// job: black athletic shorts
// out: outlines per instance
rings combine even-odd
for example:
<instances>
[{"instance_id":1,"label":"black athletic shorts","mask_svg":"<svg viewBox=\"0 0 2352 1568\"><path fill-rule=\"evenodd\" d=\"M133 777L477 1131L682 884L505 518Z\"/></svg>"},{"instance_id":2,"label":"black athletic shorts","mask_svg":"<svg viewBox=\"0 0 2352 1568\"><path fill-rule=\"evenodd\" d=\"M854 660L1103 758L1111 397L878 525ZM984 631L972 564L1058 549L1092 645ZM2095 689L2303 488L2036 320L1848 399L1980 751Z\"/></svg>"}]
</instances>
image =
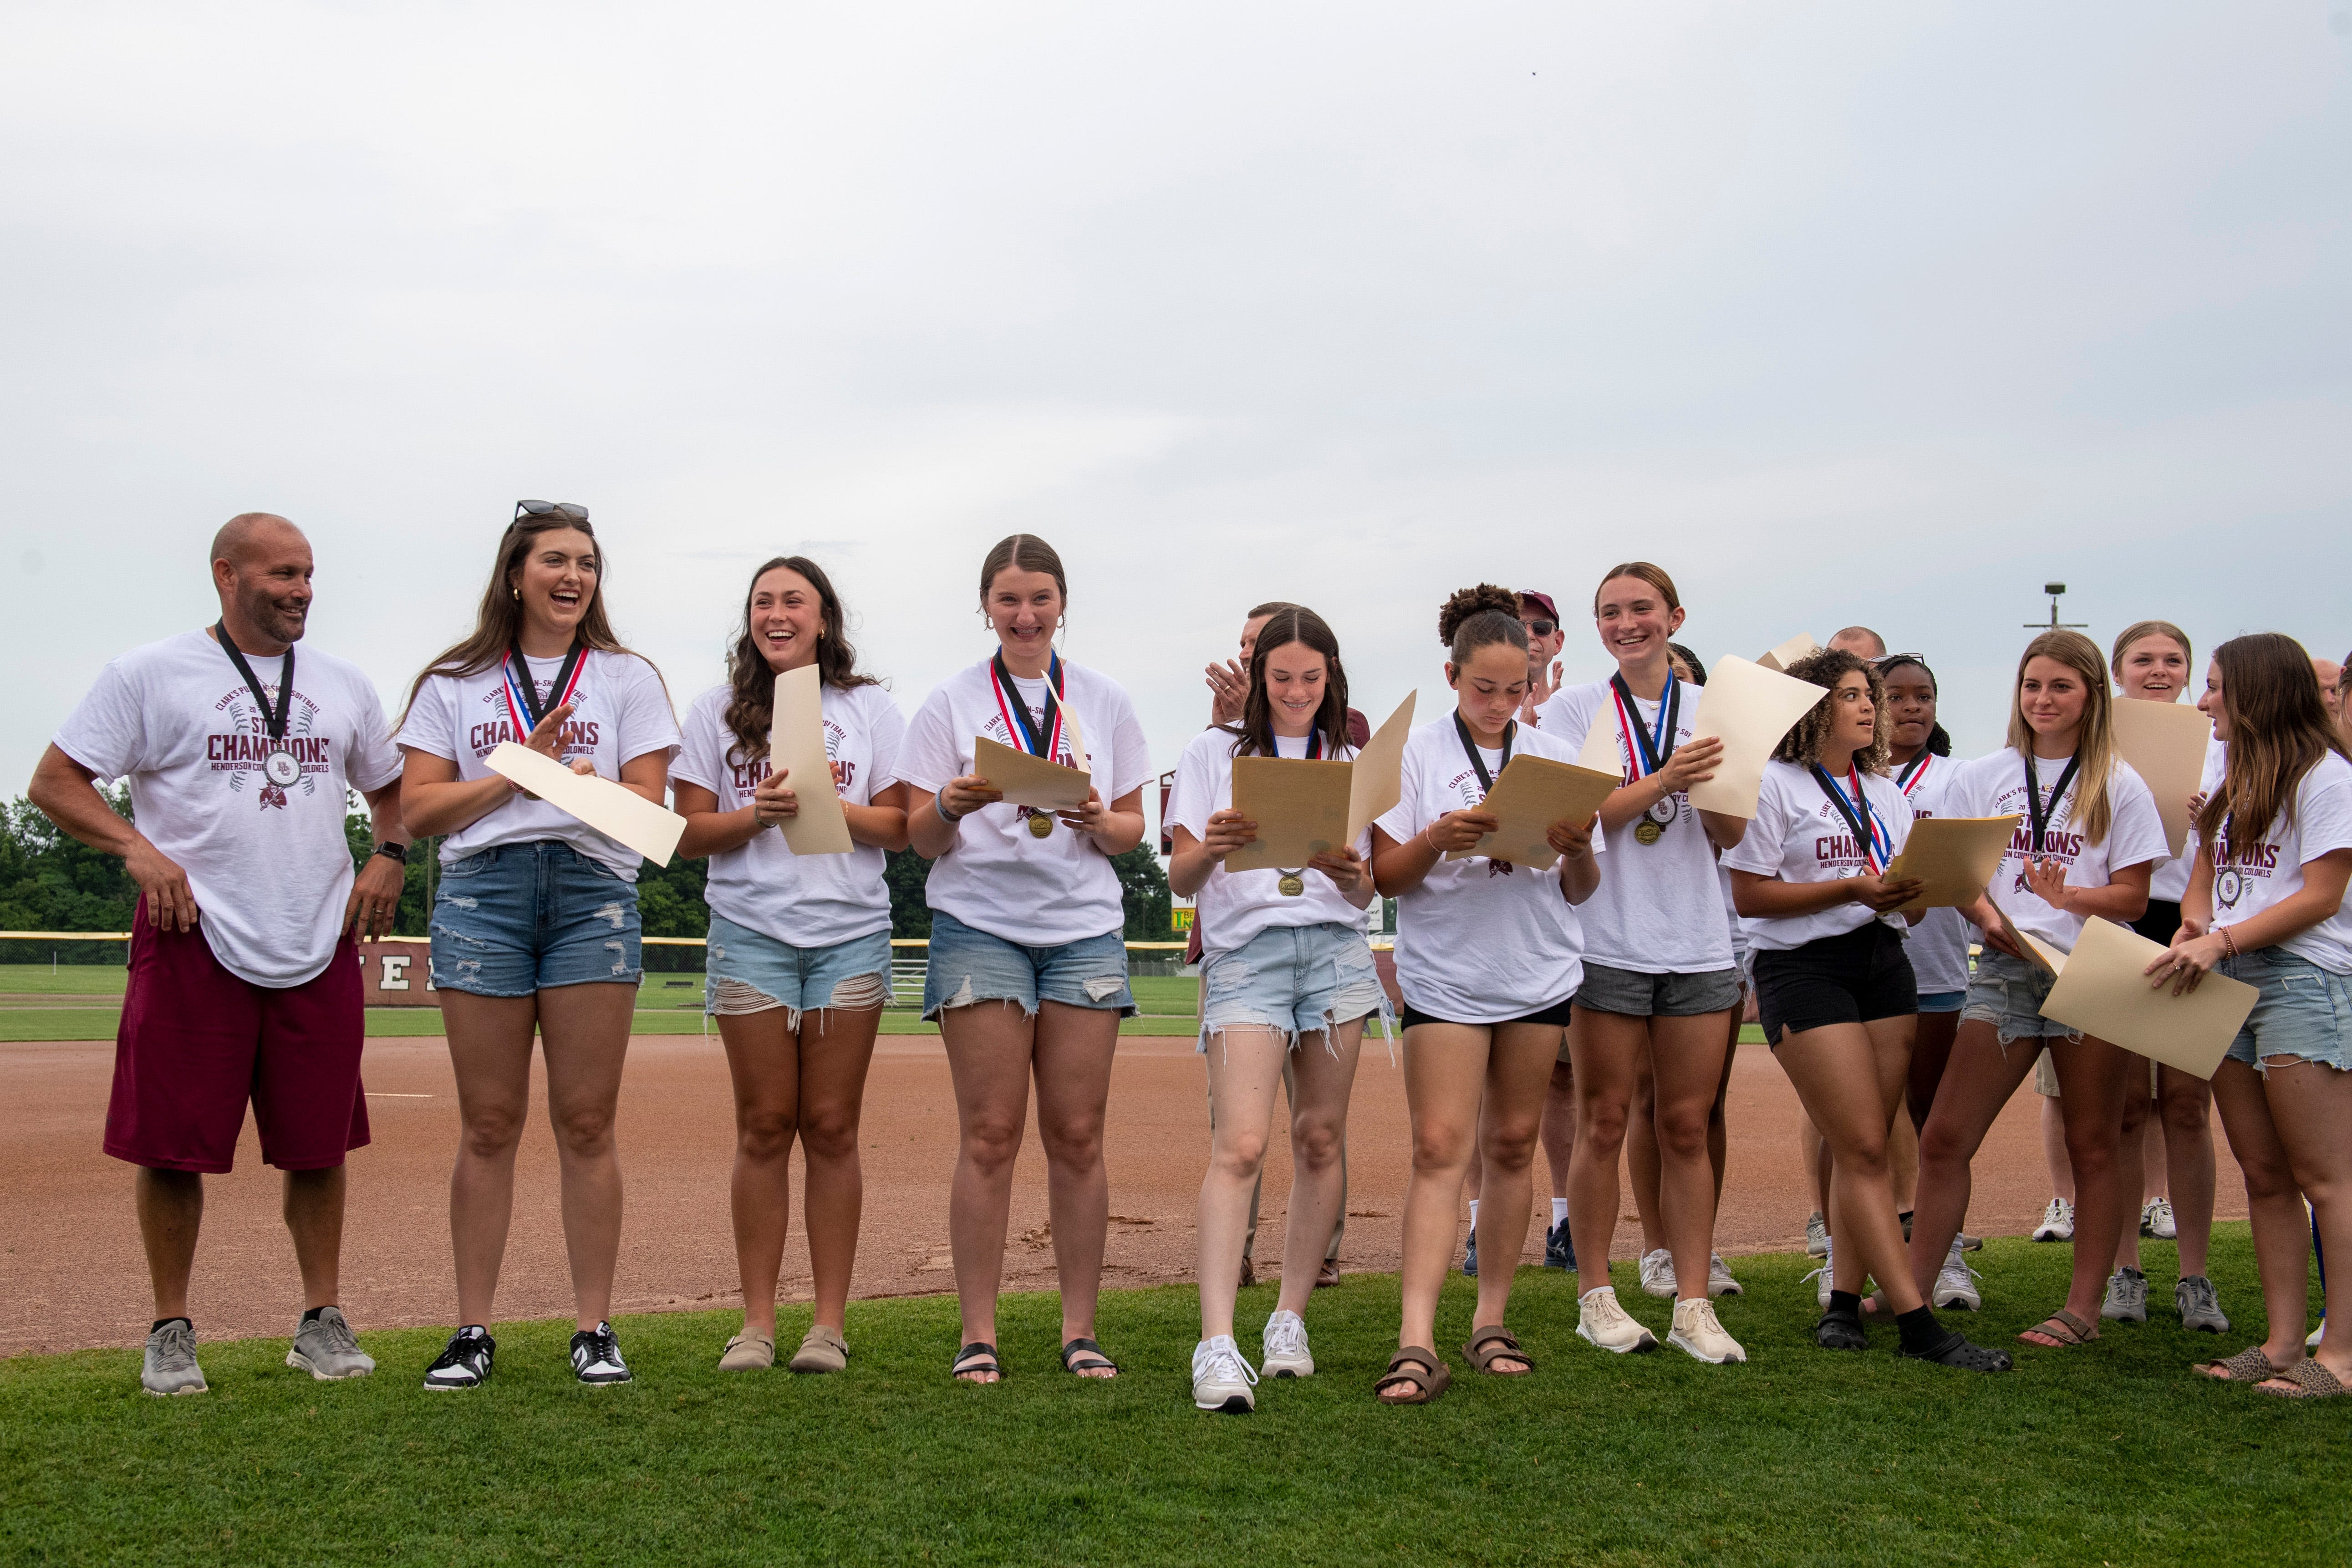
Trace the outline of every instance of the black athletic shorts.
<instances>
[{"instance_id":1,"label":"black athletic shorts","mask_svg":"<svg viewBox=\"0 0 2352 1568\"><path fill-rule=\"evenodd\" d=\"M2181 925L2180 905L2176 901L2150 899L2142 917L2131 922L2131 929L2139 934L2160 944L2168 945Z\"/></svg>"},{"instance_id":2,"label":"black athletic shorts","mask_svg":"<svg viewBox=\"0 0 2352 1568\"><path fill-rule=\"evenodd\" d=\"M1814 941L1794 950L1752 950L1759 1017L1767 1041L1777 1048L1784 1030L1801 1032L1832 1024L1860 1023L1917 1013L1918 1000L1916 976L1906 950L1905 938L1876 919L1853 931Z\"/></svg>"},{"instance_id":3,"label":"black athletic shorts","mask_svg":"<svg viewBox=\"0 0 2352 1568\"><path fill-rule=\"evenodd\" d=\"M1500 1027L1511 1024L1528 1024L1567 1026L1570 1021L1573 994L1536 1012L1516 1018L1483 1024L1460 1025L1472 1027ZM1419 1012L1408 1001L1402 1009L1402 1027L1409 1029L1418 1024L1458 1024L1459 1021L1436 1017Z\"/></svg>"}]
</instances>

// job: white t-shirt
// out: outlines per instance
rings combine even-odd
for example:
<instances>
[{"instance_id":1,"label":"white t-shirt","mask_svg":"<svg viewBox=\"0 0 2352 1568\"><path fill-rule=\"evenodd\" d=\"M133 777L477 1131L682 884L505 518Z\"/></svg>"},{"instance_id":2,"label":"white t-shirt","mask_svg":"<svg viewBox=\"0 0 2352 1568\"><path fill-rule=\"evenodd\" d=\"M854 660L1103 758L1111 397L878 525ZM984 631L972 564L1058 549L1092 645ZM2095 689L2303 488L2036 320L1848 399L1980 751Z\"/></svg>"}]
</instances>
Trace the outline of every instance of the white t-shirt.
<instances>
[{"instance_id":1,"label":"white t-shirt","mask_svg":"<svg viewBox=\"0 0 2352 1568\"><path fill-rule=\"evenodd\" d=\"M1737 911L1729 872L1718 863L1717 869L1721 906L1725 914L1727 934L1736 966L1741 970L1743 984L1748 983L1750 954L1742 920Z\"/></svg>"},{"instance_id":2,"label":"white t-shirt","mask_svg":"<svg viewBox=\"0 0 2352 1568\"><path fill-rule=\"evenodd\" d=\"M374 685L354 665L299 643L284 745L301 768L299 780L281 788L267 779L268 724L252 691L224 649L204 631L190 631L133 649L110 662L52 739L61 752L104 780L128 776L138 831L186 873L206 941L224 968L254 984L280 989L300 985L322 973L335 949L354 871L344 828L347 788L371 793L396 780L402 769ZM283 655L247 658L273 713L278 701Z\"/></svg>"},{"instance_id":3,"label":"white t-shirt","mask_svg":"<svg viewBox=\"0 0 2352 1568\"><path fill-rule=\"evenodd\" d=\"M891 929L886 851L862 843L846 854L797 856L776 829L764 829L746 843L709 857L705 897L713 912L796 948L824 948ZM849 805L866 805L898 780L897 767L907 725L894 700L879 684L822 689L822 721L833 777L825 782ZM773 773L768 755L742 763L740 740L724 721L733 688L723 682L697 697L685 721L683 745L672 766L671 779L711 790L722 813L749 806L758 785ZM811 781L794 780L796 795L816 786Z\"/></svg>"},{"instance_id":4,"label":"white t-shirt","mask_svg":"<svg viewBox=\"0 0 2352 1568\"><path fill-rule=\"evenodd\" d=\"M1280 891L1281 871L1266 868L1235 873L1218 864L1197 894L1197 915L1206 953L1238 950L1265 930L1335 922L1361 930L1366 915L1323 873L1311 869L1302 872L1305 892L1294 898ZM1193 738L1181 755L1164 818L1169 826L1183 826L1197 840L1206 839L1209 816L1232 805L1233 748L1238 737L1223 728L1213 728ZM1308 739L1275 737L1278 755L1299 758L1308 755ZM1370 856L1369 828L1355 846L1360 854ZM1355 753L1343 744L1331 760L1346 761Z\"/></svg>"},{"instance_id":5,"label":"white t-shirt","mask_svg":"<svg viewBox=\"0 0 2352 1568\"><path fill-rule=\"evenodd\" d=\"M1481 858L1438 861L1420 885L1399 896L1394 955L1399 987L1409 1005L1430 1017L1473 1025L1511 1021L1570 999L1581 984L1583 937L1577 909L1567 901L1555 870L1538 872ZM1449 713L1413 731L1403 750L1401 800L1376 826L1402 845L1448 812L1475 808L1486 795ZM1513 752L1572 763L1577 750L1549 732L1520 724L1514 732ZM1502 752L1480 749L1489 777L1500 774ZM1596 853L1605 847L1597 824L1591 840Z\"/></svg>"},{"instance_id":6,"label":"white t-shirt","mask_svg":"<svg viewBox=\"0 0 2352 1568\"><path fill-rule=\"evenodd\" d=\"M1624 825L1614 871L1578 910L1588 960L1643 973L1698 973L1729 969L1735 961L1724 922L1713 917L1721 905L1715 850L1685 793L1677 792L1649 813L1665 830L1656 843L1640 844L1637 821ZM1542 732L1579 754L1593 725L1601 724L1614 742L1621 776L1633 777L1626 735L1609 679L1559 691L1539 711ZM1700 688L1683 686L1674 743L1686 744L1692 737ZM1637 719L1655 737L1660 703L1634 698Z\"/></svg>"},{"instance_id":7,"label":"white t-shirt","mask_svg":"<svg viewBox=\"0 0 2352 1568\"><path fill-rule=\"evenodd\" d=\"M1048 837L1037 839L1026 829L1030 809L999 802L963 817L957 840L933 866L927 883L927 903L973 928L1023 945L1053 946L1124 930L1124 913L1118 871L1090 839L1083 840L1056 820ZM910 725L898 772L914 788L933 793L973 772L976 735L1021 750L1024 742L1009 730L995 696L988 659L952 675L930 692ZM1066 699L1090 756L1093 785L1107 806L1154 779L1145 736L1126 690L1106 676L1065 659L1062 664ZM1043 718L1047 682L1015 679L1015 686L1034 723ZM1066 727L1053 760L1066 766L1081 766Z\"/></svg>"},{"instance_id":8,"label":"white t-shirt","mask_svg":"<svg viewBox=\"0 0 2352 1568\"><path fill-rule=\"evenodd\" d=\"M1721 858L1724 867L1800 885L1870 875L1864 847L1807 767L1775 760L1767 763L1761 777L1758 810L1742 840ZM1898 914L1876 915L1862 903L1845 902L1803 916L1742 920L1750 944L1755 950L1790 951L1820 939L1843 935L1880 918L1898 932L1907 926ZM1866 773L1861 775L1864 793L1876 823L1891 842L1891 854L1899 854L1914 817L1910 805L1891 778ZM1850 777L1839 776L1839 785L1850 790Z\"/></svg>"},{"instance_id":9,"label":"white t-shirt","mask_svg":"<svg viewBox=\"0 0 2352 1568\"><path fill-rule=\"evenodd\" d=\"M1929 910L1917 925L1907 928L1909 952L1921 994L1936 994L1967 990L1971 979L1968 958L1969 924L1957 909L1943 907ZM1901 769L1896 770L1898 786L1904 788L1915 819L1958 815L1947 807L1948 797L1966 763L1924 753L1905 784Z\"/></svg>"},{"instance_id":10,"label":"white t-shirt","mask_svg":"<svg viewBox=\"0 0 2352 1568\"><path fill-rule=\"evenodd\" d=\"M2292 814L2283 811L2255 845L2242 849L2230 843L2225 833L2216 841L2212 910L2215 929L2238 925L2302 890L2304 866L2331 852L2352 847L2352 765L2331 751L2305 773L2295 788ZM2332 973L2352 973L2352 911L2341 904L2327 920L2276 944ZM2189 856L2199 852L2200 837L2192 827L2185 849Z\"/></svg>"},{"instance_id":11,"label":"white t-shirt","mask_svg":"<svg viewBox=\"0 0 2352 1568\"><path fill-rule=\"evenodd\" d=\"M574 690L575 710L563 725L562 761L589 758L599 776L617 782L623 765L646 754L661 753L666 766L679 748L680 736L663 681L650 662L635 654L591 650L583 656ZM435 675L424 680L396 739L401 745L455 761L460 782L494 776L485 760L502 742L525 741L531 724L526 712L519 734L510 721L502 662L470 676ZM514 794L440 844L439 859L446 866L492 847L543 840L562 841L634 883L643 857L543 800ZM564 658L525 658L541 708L550 703Z\"/></svg>"},{"instance_id":12,"label":"white t-shirt","mask_svg":"<svg viewBox=\"0 0 2352 1568\"><path fill-rule=\"evenodd\" d=\"M1969 763L1947 799L1950 815L1981 817L2017 814L2021 818L1989 889L1993 901L2020 930L2069 952L2078 938L2084 916L2056 910L2026 887L2025 871L2032 855L2032 826L2025 784L2024 760L2015 749L2008 748ZM2063 800L2046 805L2048 827L2042 857L2065 865L2067 886L2095 889L2109 885L2116 870L2164 859L2169 849L2151 792L2134 769L2119 759L2114 763L2108 785L2111 821L2105 842L2093 846L2071 819L2082 781L2071 783ZM2068 758L2036 759L2039 789L2045 802L2065 770Z\"/></svg>"}]
</instances>

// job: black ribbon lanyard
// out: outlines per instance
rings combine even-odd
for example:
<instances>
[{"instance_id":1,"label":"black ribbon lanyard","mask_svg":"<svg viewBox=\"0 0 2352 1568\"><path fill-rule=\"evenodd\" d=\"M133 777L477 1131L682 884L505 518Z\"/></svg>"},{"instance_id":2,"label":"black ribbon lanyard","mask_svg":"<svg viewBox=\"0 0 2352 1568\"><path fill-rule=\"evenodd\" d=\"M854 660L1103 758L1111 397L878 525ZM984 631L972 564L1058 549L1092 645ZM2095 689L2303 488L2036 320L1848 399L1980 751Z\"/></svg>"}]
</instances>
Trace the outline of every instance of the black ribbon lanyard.
<instances>
[{"instance_id":1,"label":"black ribbon lanyard","mask_svg":"<svg viewBox=\"0 0 2352 1568\"><path fill-rule=\"evenodd\" d=\"M1482 799L1493 789L1493 780L1472 734L1458 710L1454 716L1459 740L1482 785ZM1510 721L1505 725L1500 751L1502 765L1507 767L1510 760L1516 731L1516 721Z\"/></svg>"},{"instance_id":2,"label":"black ribbon lanyard","mask_svg":"<svg viewBox=\"0 0 2352 1568\"><path fill-rule=\"evenodd\" d=\"M518 642L510 647L510 660L516 679L513 684L528 716L533 731L543 721L549 708L542 706L526 658ZM587 648L584 638L576 638L558 671L550 691L559 699L566 693Z\"/></svg>"},{"instance_id":3,"label":"black ribbon lanyard","mask_svg":"<svg viewBox=\"0 0 2352 1568\"><path fill-rule=\"evenodd\" d=\"M2043 854L2045 835L2060 803L2076 776L2081 759L2079 752L2068 762L2045 805L2040 793L2036 763L2031 752L2026 754L2023 765L2032 827L2032 853L2037 858Z\"/></svg>"},{"instance_id":4,"label":"black ribbon lanyard","mask_svg":"<svg viewBox=\"0 0 2352 1568\"><path fill-rule=\"evenodd\" d=\"M1006 705L1021 731L1030 754L1053 762L1047 747L1059 704L1061 667L1056 654L1050 658L1042 722L1034 720L999 650L992 658L1000 690L1012 693L1013 699Z\"/></svg>"},{"instance_id":5,"label":"black ribbon lanyard","mask_svg":"<svg viewBox=\"0 0 2352 1568\"><path fill-rule=\"evenodd\" d=\"M1662 699L1656 735L1654 739L1642 722L1637 703L1622 673L1613 674L1610 680L1633 721L1631 728L1641 752L1643 775L1658 772L1675 752L1678 737L1678 719L1681 684L1670 671Z\"/></svg>"},{"instance_id":6,"label":"black ribbon lanyard","mask_svg":"<svg viewBox=\"0 0 2352 1568\"><path fill-rule=\"evenodd\" d=\"M1864 854L1866 867L1877 872L1877 840L1874 834L1866 795L1850 804L1832 778L1816 763L1809 768L1818 784L1853 834ZM1857 795L1861 792L1860 780L1856 774Z\"/></svg>"},{"instance_id":7,"label":"black ribbon lanyard","mask_svg":"<svg viewBox=\"0 0 2352 1568\"><path fill-rule=\"evenodd\" d=\"M295 664L294 649L290 643L282 658L278 705L274 714L250 664L226 630L225 618L214 627L215 637L250 689L264 718L269 741L276 746L283 742L289 719Z\"/></svg>"},{"instance_id":8,"label":"black ribbon lanyard","mask_svg":"<svg viewBox=\"0 0 2352 1568\"><path fill-rule=\"evenodd\" d=\"M1911 783L1930 762L1932 754L1923 751L1919 755L1898 771L1895 781L1898 787L1907 795Z\"/></svg>"},{"instance_id":9,"label":"black ribbon lanyard","mask_svg":"<svg viewBox=\"0 0 2352 1568\"><path fill-rule=\"evenodd\" d=\"M1318 728L1310 730L1307 760L1318 760L1321 756L1321 732ZM1267 754L1271 757L1279 758L1278 739L1269 729Z\"/></svg>"}]
</instances>

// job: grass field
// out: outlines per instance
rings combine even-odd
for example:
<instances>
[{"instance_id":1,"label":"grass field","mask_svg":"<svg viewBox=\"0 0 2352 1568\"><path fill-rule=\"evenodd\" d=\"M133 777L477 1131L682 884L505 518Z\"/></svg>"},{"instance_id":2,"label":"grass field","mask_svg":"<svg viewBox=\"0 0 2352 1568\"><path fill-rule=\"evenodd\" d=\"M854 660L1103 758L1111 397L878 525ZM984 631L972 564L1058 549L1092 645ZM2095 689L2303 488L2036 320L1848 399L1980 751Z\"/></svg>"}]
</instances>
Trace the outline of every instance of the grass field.
<instances>
[{"instance_id":1,"label":"grass field","mask_svg":"<svg viewBox=\"0 0 2352 1568\"><path fill-rule=\"evenodd\" d=\"M366 1382L325 1386L283 1367L284 1340L204 1347L210 1394L157 1402L136 1390L136 1352L101 1352L0 1362L0 1556L9 1562L731 1563L880 1562L1300 1563L1401 1562L2123 1563L2343 1563L2352 1544L2336 1493L2351 1409L2280 1401L2191 1377L2193 1358L2242 1346L2164 1324L2110 1328L2095 1352L2024 1350L2022 1371L1992 1378L1899 1363L1884 1327L1866 1355L1813 1350L1802 1258L1742 1259L1750 1295L1722 1309L1755 1360L1711 1369L1670 1352L1620 1361L1578 1344L1567 1277L1523 1272L1513 1320L1539 1365L1523 1383L1457 1374L1454 1392L1428 1409L1377 1408L1368 1385L1394 1340L1395 1279L1364 1275L1315 1297L1309 1321L1323 1376L1264 1387L1255 1416L1209 1417L1190 1408L1188 1366L1197 1322L1192 1291L1175 1287L1108 1295L1099 1336L1129 1371L1112 1385L1078 1384L1055 1368L1053 1298L1009 1298L999 1335L1011 1376L995 1389L959 1387L943 1375L958 1335L950 1298L854 1302L852 1371L828 1379L715 1372L731 1313L646 1316L620 1325L639 1381L625 1390L581 1391L562 1362L568 1322L505 1326L495 1382L471 1395L426 1395L415 1382L442 1338L436 1330L363 1334L383 1369ZM2065 1250L1997 1240L1985 1252L1991 1310L1954 1319L2001 1343L2062 1296ZM2243 1331L2258 1327L2251 1247L2242 1225L2220 1227L2213 1270ZM1441 1316L1448 1357L1471 1326L1468 1283L1454 1279ZM1663 1333L1666 1313L1619 1269L1619 1293ZM1274 1302L1265 1285L1244 1294L1244 1348ZM2150 1245L2150 1274L2168 1285L2172 1248Z\"/></svg>"}]
</instances>

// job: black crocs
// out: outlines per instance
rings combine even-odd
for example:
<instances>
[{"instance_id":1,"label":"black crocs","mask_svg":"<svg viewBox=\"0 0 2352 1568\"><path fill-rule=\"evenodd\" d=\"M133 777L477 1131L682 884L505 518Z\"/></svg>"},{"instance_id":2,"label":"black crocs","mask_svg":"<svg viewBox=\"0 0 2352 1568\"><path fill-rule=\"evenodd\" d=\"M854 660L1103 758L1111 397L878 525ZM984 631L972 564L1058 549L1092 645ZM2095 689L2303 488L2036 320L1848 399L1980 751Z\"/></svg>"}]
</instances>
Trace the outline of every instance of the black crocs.
<instances>
[{"instance_id":1,"label":"black crocs","mask_svg":"<svg viewBox=\"0 0 2352 1568\"><path fill-rule=\"evenodd\" d=\"M1990 1373L2012 1371L2015 1363L2006 1351L1977 1345L1957 1331L1948 1334L1939 1346L1931 1351L1916 1352L1898 1349L1898 1355L1964 1370Z\"/></svg>"},{"instance_id":2,"label":"black crocs","mask_svg":"<svg viewBox=\"0 0 2352 1568\"><path fill-rule=\"evenodd\" d=\"M1817 1347L1841 1351L1864 1351L1868 1349L1868 1340L1863 1324L1857 1317L1832 1312L1823 1314L1817 1324L1815 1337Z\"/></svg>"}]
</instances>

